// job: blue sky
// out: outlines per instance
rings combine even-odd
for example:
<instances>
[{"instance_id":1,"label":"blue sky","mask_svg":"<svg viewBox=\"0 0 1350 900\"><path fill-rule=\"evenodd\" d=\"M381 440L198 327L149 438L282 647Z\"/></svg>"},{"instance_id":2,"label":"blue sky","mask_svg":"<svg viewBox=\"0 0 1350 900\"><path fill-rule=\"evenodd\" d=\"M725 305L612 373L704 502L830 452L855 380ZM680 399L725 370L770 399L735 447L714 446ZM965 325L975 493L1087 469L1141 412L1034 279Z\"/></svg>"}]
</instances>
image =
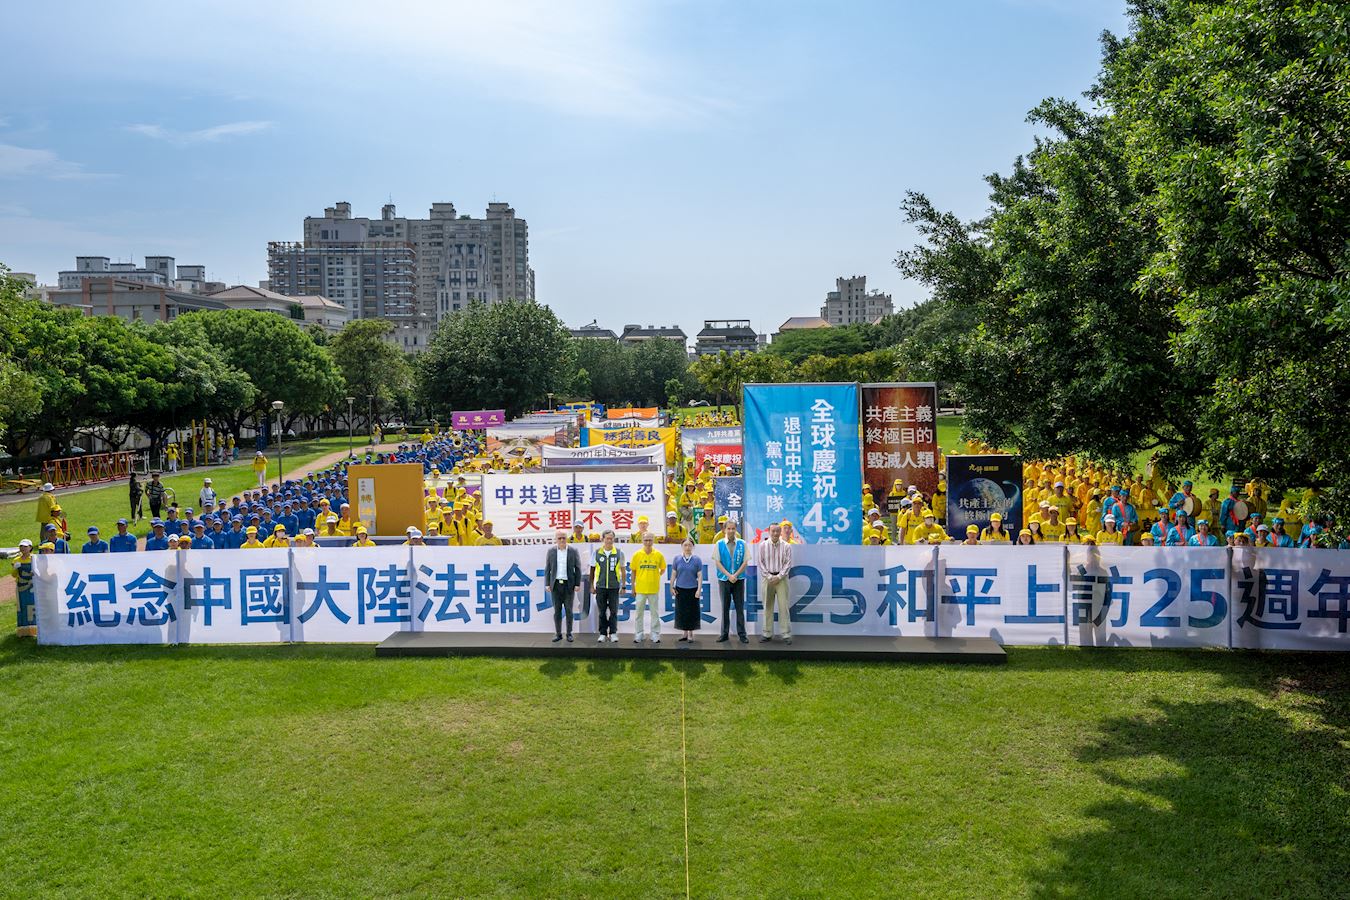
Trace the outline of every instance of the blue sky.
<instances>
[{"instance_id":1,"label":"blue sky","mask_svg":"<svg viewBox=\"0 0 1350 900\"><path fill-rule=\"evenodd\" d=\"M403 215L423 215L433 200L479 215L492 199L510 202L529 223L539 296L569 324L679 323L692 335L706 318L749 318L759 331L773 331L788 315L814 315L837 275L860 274L907 306L926 296L893 267L895 252L914 241L897 208L906 189L925 190L938 205L971 217L986 209L985 173L1005 170L1033 139L1024 114L1045 96L1079 97L1098 69L1100 31L1123 29L1123 0L970 0L966 2L761 2L757 0L485 2L127 2L10 4L0 81L0 262L49 282L79 254L135 260L155 253L206 266L214 280L252 284L265 277L267 240L299 240L302 219L341 199L370 217L391 197Z\"/></svg>"}]
</instances>

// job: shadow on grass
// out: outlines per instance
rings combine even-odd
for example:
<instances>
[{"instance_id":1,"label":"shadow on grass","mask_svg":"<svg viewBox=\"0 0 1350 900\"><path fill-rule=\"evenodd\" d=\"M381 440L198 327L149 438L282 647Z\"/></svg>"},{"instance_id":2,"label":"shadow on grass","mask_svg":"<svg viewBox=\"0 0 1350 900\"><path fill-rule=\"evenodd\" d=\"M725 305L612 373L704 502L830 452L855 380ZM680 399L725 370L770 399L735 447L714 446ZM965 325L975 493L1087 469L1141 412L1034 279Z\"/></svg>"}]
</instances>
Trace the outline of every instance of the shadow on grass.
<instances>
[{"instance_id":1,"label":"shadow on grass","mask_svg":"<svg viewBox=\"0 0 1350 900\"><path fill-rule=\"evenodd\" d=\"M1346 897L1350 852L1350 729L1347 724L1349 678L1342 662L1338 670L1296 658L1275 657L1286 661L1285 672L1268 681L1273 691L1297 691L1277 708L1242 699L1215 701L1158 700L1145 715L1105 719L1098 737L1075 753L1113 792L1113 798L1084 809L1097 825L1052 843L1052 860L1029 872L1034 896L1229 896Z\"/></svg>"}]
</instances>

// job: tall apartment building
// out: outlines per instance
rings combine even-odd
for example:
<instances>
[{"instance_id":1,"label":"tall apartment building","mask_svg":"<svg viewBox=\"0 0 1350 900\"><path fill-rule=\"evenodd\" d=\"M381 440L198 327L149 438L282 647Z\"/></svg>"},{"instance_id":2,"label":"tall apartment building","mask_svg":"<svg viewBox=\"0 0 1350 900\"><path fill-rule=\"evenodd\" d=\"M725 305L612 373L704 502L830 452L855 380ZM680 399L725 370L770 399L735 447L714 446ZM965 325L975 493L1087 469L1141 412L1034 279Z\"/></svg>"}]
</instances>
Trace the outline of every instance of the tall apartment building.
<instances>
[{"instance_id":1,"label":"tall apartment building","mask_svg":"<svg viewBox=\"0 0 1350 900\"><path fill-rule=\"evenodd\" d=\"M146 256L144 266L138 267L132 262L113 262L107 256L77 256L75 269L58 272L58 289L64 291L79 291L86 280L111 278L125 282L133 282L177 291L182 293L205 294L224 288L223 283L206 281L206 266L194 265L175 265L175 258L170 256Z\"/></svg>"},{"instance_id":2,"label":"tall apartment building","mask_svg":"<svg viewBox=\"0 0 1350 900\"><path fill-rule=\"evenodd\" d=\"M819 316L831 325L842 325L860 323L873 323L894 311L892 296L876 291L868 293L866 289L866 275L836 278L836 290L827 293L826 300Z\"/></svg>"},{"instance_id":3,"label":"tall apartment building","mask_svg":"<svg viewBox=\"0 0 1350 900\"><path fill-rule=\"evenodd\" d=\"M383 206L379 220L352 216L350 203L340 201L319 217L305 218L303 243L269 243L269 289L288 295L321 294L347 306L351 318L385 317L397 326L396 340L411 351L423 349L440 319L475 302L492 303L507 299L534 299L534 274L528 263L528 226L507 203L490 203L482 220L458 214L453 203L433 203L426 219L399 217L393 203Z\"/></svg>"}]
</instances>

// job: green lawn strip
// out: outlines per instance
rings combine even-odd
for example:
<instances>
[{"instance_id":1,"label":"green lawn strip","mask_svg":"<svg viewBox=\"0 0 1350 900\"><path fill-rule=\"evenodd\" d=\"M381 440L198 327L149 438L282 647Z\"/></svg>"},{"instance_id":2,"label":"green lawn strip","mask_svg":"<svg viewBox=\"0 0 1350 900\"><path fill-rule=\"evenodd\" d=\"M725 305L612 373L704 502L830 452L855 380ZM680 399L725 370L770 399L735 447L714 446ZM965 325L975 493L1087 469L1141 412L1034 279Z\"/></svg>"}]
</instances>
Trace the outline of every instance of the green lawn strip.
<instances>
[{"instance_id":1,"label":"green lawn strip","mask_svg":"<svg viewBox=\"0 0 1350 900\"><path fill-rule=\"evenodd\" d=\"M370 646L41 648L8 636L0 644L0 787L0 845L8 891L21 896L147 893L573 896L679 896L684 886L679 709L680 667L685 669L692 879L694 896L1338 895L1350 841L1350 678L1335 655L1012 649L1007 667L777 663L515 660L376 660ZM11 605L0 626L12 633Z\"/></svg>"},{"instance_id":2,"label":"green lawn strip","mask_svg":"<svg viewBox=\"0 0 1350 900\"><path fill-rule=\"evenodd\" d=\"M129 500L126 479L102 488L69 492L57 491L57 498L64 511L72 533L70 538L76 549L86 540L86 529L91 525L97 525L105 539L115 532L116 519L129 516ZM198 508L197 499L204 477L211 477L216 492L226 499L257 483L251 467L252 451L242 452L240 460L228 466L214 466L193 472L161 477L162 481L174 490L180 506ZM37 499L0 505L0 546L14 546L24 537L36 540L37 528L35 517ZM334 437L300 442L286 447L284 463L287 478L318 458L347 449L347 439ZM268 477L274 481L277 473L276 453L273 447L268 453ZM131 529L140 536L149 531L148 524L144 522ZM150 510L146 502L145 513L148 521Z\"/></svg>"}]
</instances>

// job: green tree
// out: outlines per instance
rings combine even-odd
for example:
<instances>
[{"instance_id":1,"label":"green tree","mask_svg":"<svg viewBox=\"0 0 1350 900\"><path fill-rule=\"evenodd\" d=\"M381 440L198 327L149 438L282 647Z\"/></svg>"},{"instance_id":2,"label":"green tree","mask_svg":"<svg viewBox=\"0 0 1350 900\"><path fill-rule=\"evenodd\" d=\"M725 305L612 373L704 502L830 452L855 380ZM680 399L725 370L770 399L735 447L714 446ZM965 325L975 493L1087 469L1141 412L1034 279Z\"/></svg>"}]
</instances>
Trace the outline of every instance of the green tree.
<instances>
[{"instance_id":1,"label":"green tree","mask_svg":"<svg viewBox=\"0 0 1350 900\"><path fill-rule=\"evenodd\" d=\"M504 408L511 417L545 404L548 392L563 393L576 369L571 335L550 309L533 301L510 301L489 305L476 304L444 319L418 361L418 395L429 414L445 417L454 409L477 408Z\"/></svg>"},{"instance_id":2,"label":"green tree","mask_svg":"<svg viewBox=\"0 0 1350 900\"><path fill-rule=\"evenodd\" d=\"M631 349L615 341L583 338L572 340L572 349L577 367L570 386L570 393L581 395L580 399L591 399L603 404L618 404L626 401L631 396L633 377L633 354ZM583 370L587 376L585 388L580 384L579 377Z\"/></svg>"},{"instance_id":3,"label":"green tree","mask_svg":"<svg viewBox=\"0 0 1350 900\"><path fill-rule=\"evenodd\" d=\"M1350 55L1350 8L1343 3L1230 0L1202 4L1165 0L1135 0L1129 5L1130 32L1123 38L1106 35L1103 73L1095 94L1114 110L1130 148L1130 165L1137 181L1151 185L1145 216L1156 225L1157 239L1139 283L1141 292L1162 294L1178 300L1174 356L1214 388L1192 411L1205 438L1202 457L1209 470L1259 474L1276 484L1325 486L1325 503L1350 518L1350 432L1343 419L1350 402Z\"/></svg>"},{"instance_id":4,"label":"green tree","mask_svg":"<svg viewBox=\"0 0 1350 900\"><path fill-rule=\"evenodd\" d=\"M317 415L330 408L343 393L342 377L330 353L316 345L312 339L295 321L272 313L248 310L228 310L193 313L181 316L163 326L168 330L167 342L175 345L210 346L226 365L239 372L247 373L255 389L249 404L220 415L218 422L238 439L242 427L249 421L261 424L272 415L270 403L279 400L284 404L283 427L288 428L302 415Z\"/></svg>"},{"instance_id":5,"label":"green tree","mask_svg":"<svg viewBox=\"0 0 1350 900\"><path fill-rule=\"evenodd\" d=\"M856 355L867 352L880 346L881 330L875 326L861 323L857 324L809 329L791 330L778 334L764 352L771 355L785 357L794 365L799 364L808 357L816 355L832 358Z\"/></svg>"},{"instance_id":6,"label":"green tree","mask_svg":"<svg viewBox=\"0 0 1350 900\"><path fill-rule=\"evenodd\" d=\"M660 404L667 399L667 383L672 380L682 382L689 367L688 355L682 343L673 340L657 338L641 342L632 351L632 379L627 391L628 397L642 404Z\"/></svg>"},{"instance_id":7,"label":"green tree","mask_svg":"<svg viewBox=\"0 0 1350 900\"><path fill-rule=\"evenodd\" d=\"M403 352L387 339L394 330L393 325L382 319L362 319L349 322L329 340L328 349L341 374L348 393L356 399L352 411L368 417L372 404L378 421L382 409L396 404L399 398L408 394L413 382L412 370ZM347 411L345 402L339 404L339 411L345 417Z\"/></svg>"},{"instance_id":8,"label":"green tree","mask_svg":"<svg viewBox=\"0 0 1350 900\"><path fill-rule=\"evenodd\" d=\"M11 424L20 419L35 421L42 411L43 398L41 381L23 364L30 346L23 330L38 304L23 298L24 283L10 276L7 268L0 264L0 440L7 440Z\"/></svg>"}]
</instances>

